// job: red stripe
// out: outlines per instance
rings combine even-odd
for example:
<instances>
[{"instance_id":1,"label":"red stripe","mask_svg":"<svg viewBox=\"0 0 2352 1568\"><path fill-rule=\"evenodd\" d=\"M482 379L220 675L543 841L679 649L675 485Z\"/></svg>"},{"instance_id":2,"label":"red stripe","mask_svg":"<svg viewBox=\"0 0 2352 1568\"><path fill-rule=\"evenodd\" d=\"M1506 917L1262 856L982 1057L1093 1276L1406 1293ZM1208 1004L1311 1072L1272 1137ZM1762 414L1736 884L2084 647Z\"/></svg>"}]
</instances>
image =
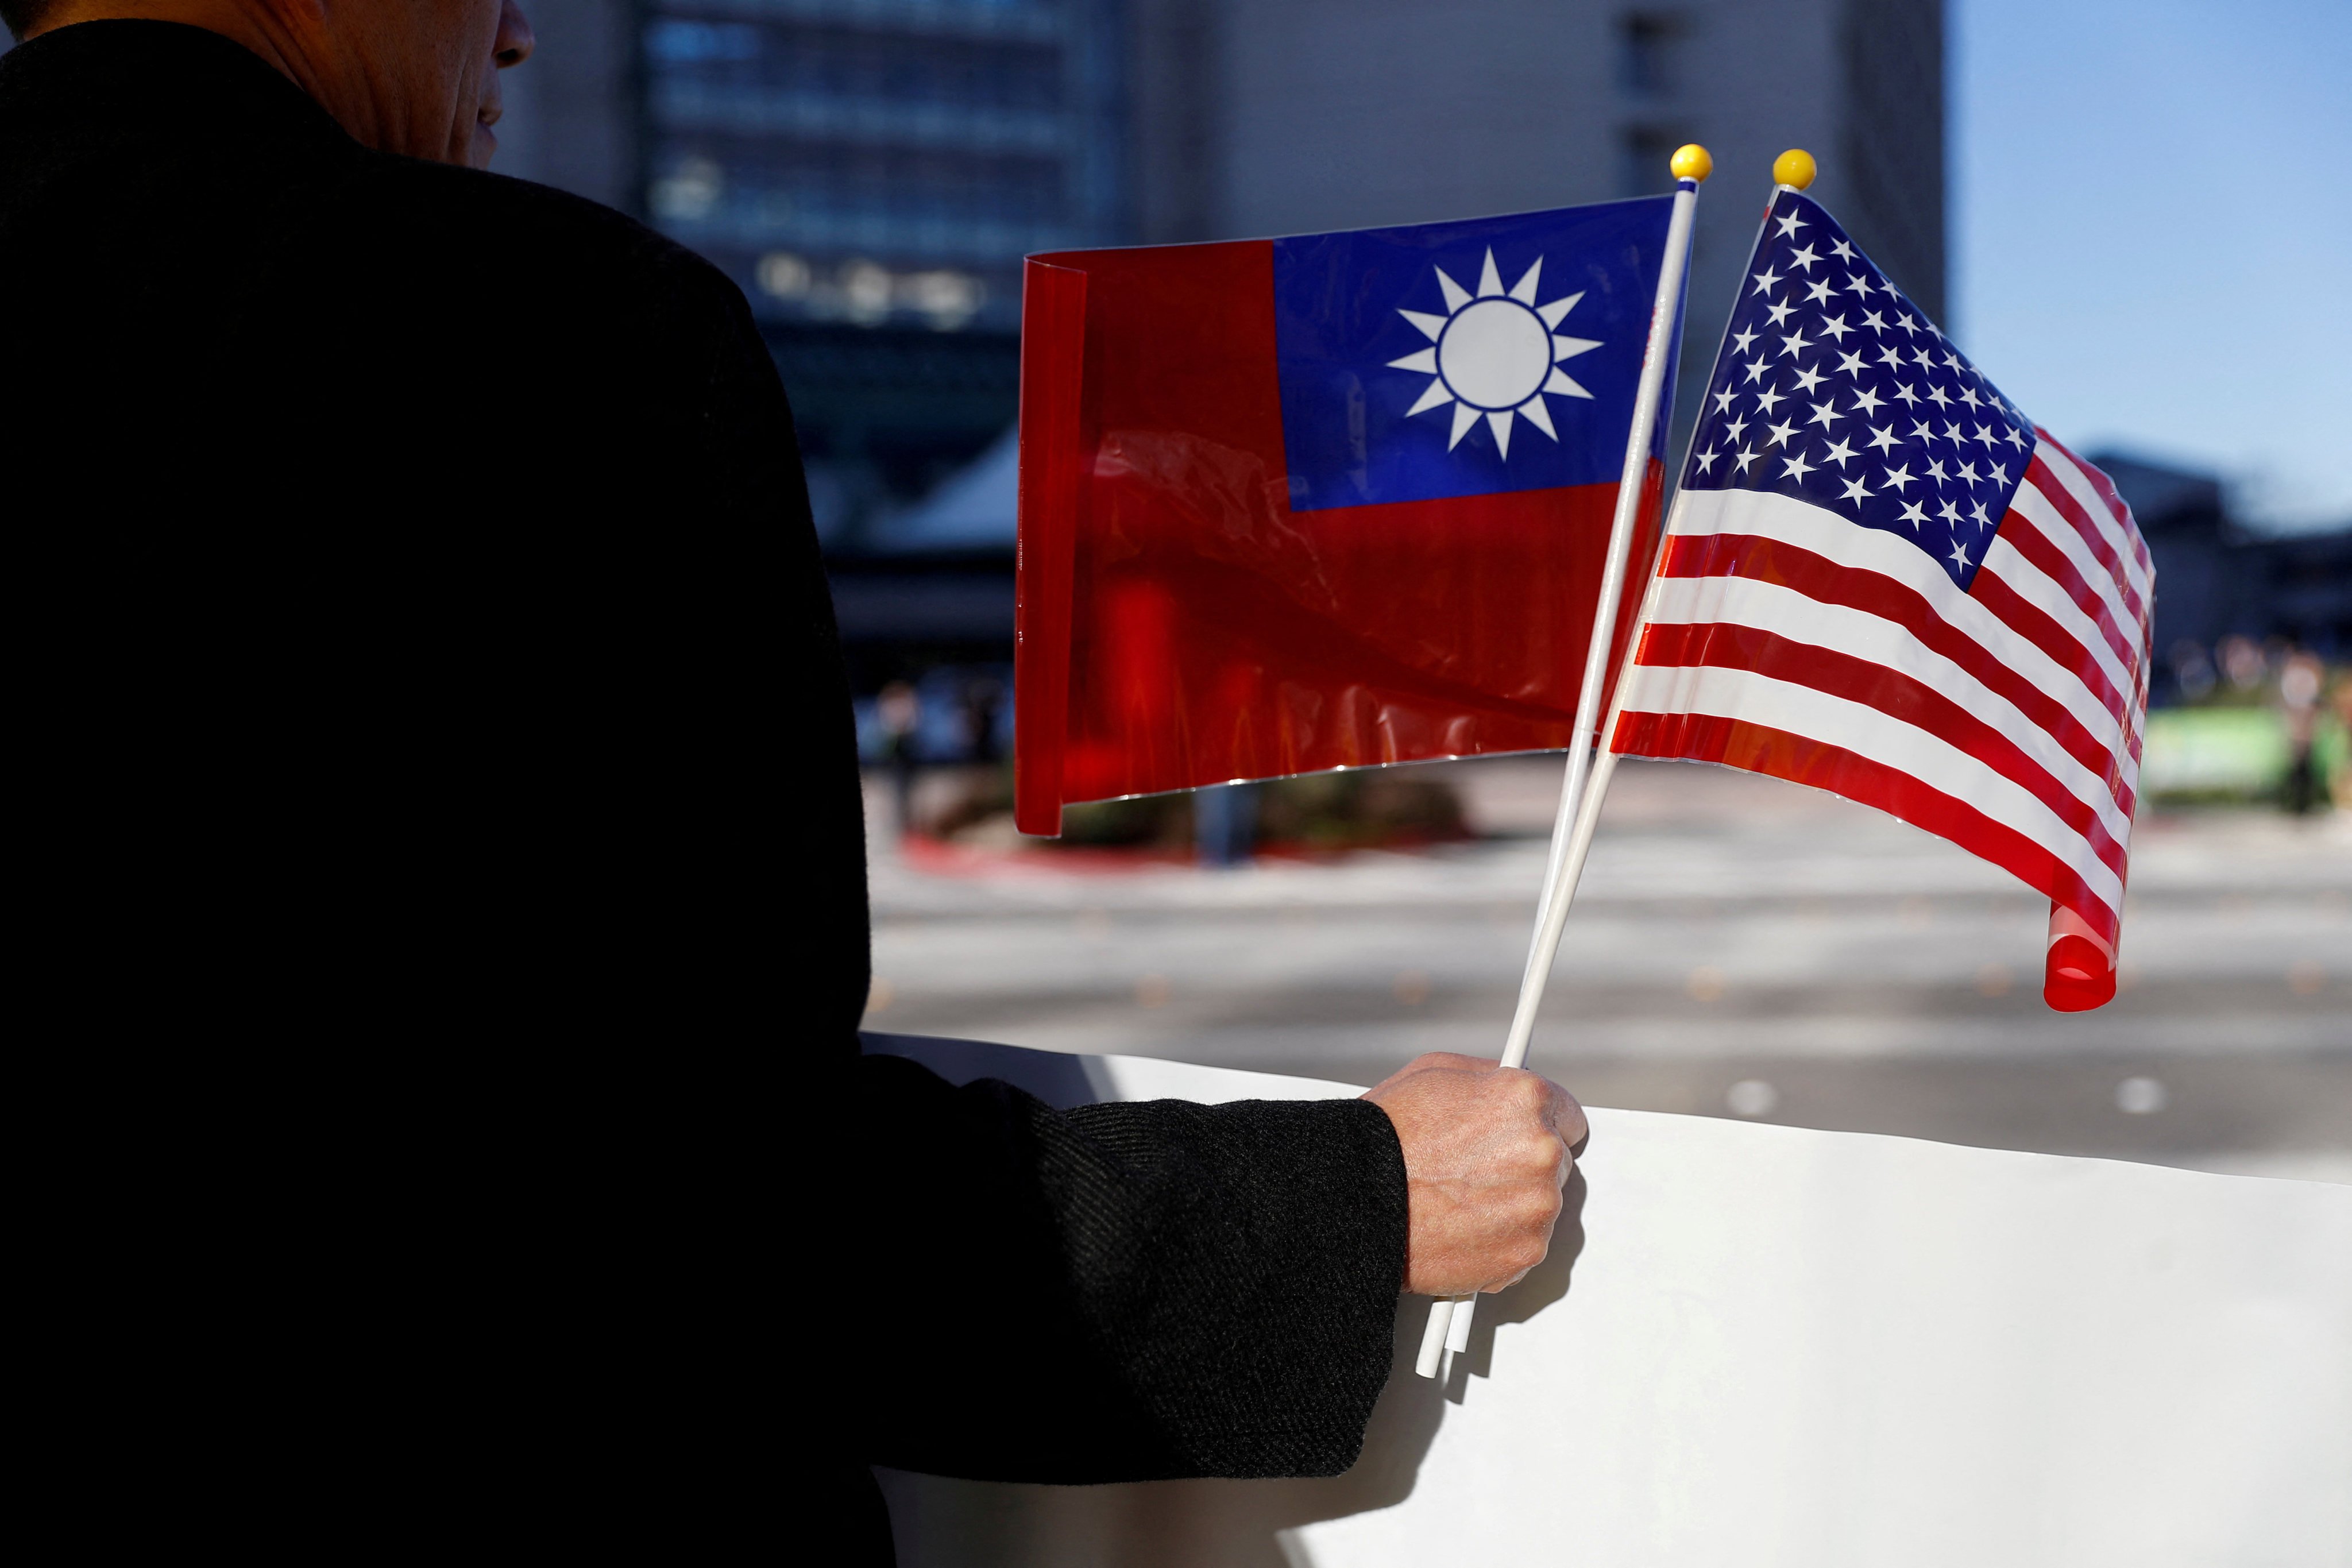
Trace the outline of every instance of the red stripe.
<instances>
[{"instance_id":1,"label":"red stripe","mask_svg":"<svg viewBox=\"0 0 2352 1568\"><path fill-rule=\"evenodd\" d=\"M2139 649L2137 640L2126 637L2116 622L2109 608L2058 546L2030 520L2012 512L2005 514L1994 536L2004 541L2051 580L2096 625L2108 646L2127 672L2137 673Z\"/></svg>"},{"instance_id":2,"label":"red stripe","mask_svg":"<svg viewBox=\"0 0 2352 1568\"><path fill-rule=\"evenodd\" d=\"M2125 696L2116 689L2086 648L2051 616L2023 598L1994 572L1979 569L1967 592L2011 629L2042 650L2063 669L2076 677L2117 720L2136 761L2139 752Z\"/></svg>"},{"instance_id":3,"label":"red stripe","mask_svg":"<svg viewBox=\"0 0 2352 1568\"><path fill-rule=\"evenodd\" d=\"M1653 625L1644 633L1636 661L1652 667L1709 667L1745 670L1861 703L1957 747L1997 773L2028 791L2086 844L2121 879L2126 875L2126 853L2096 814L2008 736L1934 689L1888 666L1734 623Z\"/></svg>"},{"instance_id":4,"label":"red stripe","mask_svg":"<svg viewBox=\"0 0 2352 1568\"><path fill-rule=\"evenodd\" d=\"M2076 911L2105 941L2114 944L2119 929L2118 914L2095 895L2074 868L2033 840L1908 774L1821 741L1718 716L1622 713L1610 745L1619 754L1715 763L1823 789L1911 822L2003 868L2051 899Z\"/></svg>"},{"instance_id":5,"label":"red stripe","mask_svg":"<svg viewBox=\"0 0 2352 1568\"><path fill-rule=\"evenodd\" d=\"M2153 571L2152 557L2128 505L2120 495L2111 478L2095 465L2088 463L2037 426L2035 431L2038 439L2062 453L2083 473L2132 544L2135 555L2144 571Z\"/></svg>"},{"instance_id":6,"label":"red stripe","mask_svg":"<svg viewBox=\"0 0 2352 1568\"><path fill-rule=\"evenodd\" d=\"M2070 710L1938 614L1924 595L1878 573L1843 567L1801 547L1758 536L1717 534L1670 537L1659 570L1662 575L1678 577L1739 576L1774 583L1822 603L1851 608L1892 622L2012 706L2052 737L2074 758L2105 781L2119 807L2128 815L2135 809L2136 793L2122 781L2113 751L2085 728ZM2128 732L2125 719L2118 713L2117 723ZM2076 666L2061 658L2062 668ZM2074 659L2086 658L2076 646Z\"/></svg>"},{"instance_id":7,"label":"red stripe","mask_svg":"<svg viewBox=\"0 0 2352 1568\"><path fill-rule=\"evenodd\" d=\"M2042 458L2037 456L2030 462L2025 479L2066 520L2109 575L2127 608L2144 633L2148 617L2148 610L2104 533Z\"/></svg>"}]
</instances>

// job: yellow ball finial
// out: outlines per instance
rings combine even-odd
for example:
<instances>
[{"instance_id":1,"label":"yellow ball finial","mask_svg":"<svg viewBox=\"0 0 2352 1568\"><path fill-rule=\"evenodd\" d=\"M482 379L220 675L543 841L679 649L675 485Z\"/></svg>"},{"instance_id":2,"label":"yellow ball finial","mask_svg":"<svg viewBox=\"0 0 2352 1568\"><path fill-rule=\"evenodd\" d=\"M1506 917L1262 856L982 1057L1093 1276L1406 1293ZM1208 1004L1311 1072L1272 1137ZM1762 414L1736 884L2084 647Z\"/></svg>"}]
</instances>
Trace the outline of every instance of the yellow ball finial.
<instances>
[{"instance_id":1,"label":"yellow ball finial","mask_svg":"<svg viewBox=\"0 0 2352 1568\"><path fill-rule=\"evenodd\" d=\"M1678 180L1686 179L1702 183L1709 177L1712 168L1711 155L1704 146L1694 142L1678 148L1670 160L1670 171Z\"/></svg>"},{"instance_id":2,"label":"yellow ball finial","mask_svg":"<svg viewBox=\"0 0 2352 1568\"><path fill-rule=\"evenodd\" d=\"M1817 166L1814 158L1803 149L1791 149L1783 153L1775 160L1772 170L1775 182L1801 191L1808 188L1817 176Z\"/></svg>"}]
</instances>

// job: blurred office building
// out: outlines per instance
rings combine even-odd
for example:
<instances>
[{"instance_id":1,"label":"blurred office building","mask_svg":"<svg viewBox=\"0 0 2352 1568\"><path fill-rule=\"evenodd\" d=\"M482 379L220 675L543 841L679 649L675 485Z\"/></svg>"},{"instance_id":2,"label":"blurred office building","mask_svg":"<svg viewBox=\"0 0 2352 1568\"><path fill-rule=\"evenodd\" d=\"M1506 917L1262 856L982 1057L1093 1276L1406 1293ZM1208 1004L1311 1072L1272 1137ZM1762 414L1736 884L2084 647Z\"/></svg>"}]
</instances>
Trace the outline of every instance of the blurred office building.
<instances>
[{"instance_id":1,"label":"blurred office building","mask_svg":"<svg viewBox=\"0 0 2352 1568\"><path fill-rule=\"evenodd\" d=\"M2160 704L2201 699L2225 679L2221 651L2229 644L2305 649L2331 663L2352 659L2352 520L2334 529L2280 533L2252 530L2231 513L2225 487L2216 477L2122 454L2100 453L2092 458L2116 480L2147 540L2157 572L2152 700Z\"/></svg>"},{"instance_id":2,"label":"blurred office building","mask_svg":"<svg viewBox=\"0 0 2352 1568\"><path fill-rule=\"evenodd\" d=\"M1010 657L1013 452L997 441L1016 414L1020 257L1053 247L1197 240L1435 220L1665 192L1672 149L1699 140L1717 160L1696 233L1677 434L1690 424L1780 150L1801 144L1820 157L1819 195L1898 283L1938 320L1945 312L1944 16L1941 0L1700 0L1630 5L1587 0L535 0L540 55L514 81L503 170L574 189L640 215L728 270L752 300L792 394L854 660L869 688L938 658Z\"/></svg>"}]
</instances>

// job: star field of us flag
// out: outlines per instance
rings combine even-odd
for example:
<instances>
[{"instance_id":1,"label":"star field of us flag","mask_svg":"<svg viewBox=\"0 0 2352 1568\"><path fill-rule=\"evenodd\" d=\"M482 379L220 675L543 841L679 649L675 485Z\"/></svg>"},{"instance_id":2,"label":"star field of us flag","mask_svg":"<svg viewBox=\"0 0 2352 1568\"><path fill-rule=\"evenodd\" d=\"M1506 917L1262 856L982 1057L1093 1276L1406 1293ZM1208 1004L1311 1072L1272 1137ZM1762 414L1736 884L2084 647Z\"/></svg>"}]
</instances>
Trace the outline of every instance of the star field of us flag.
<instances>
[{"instance_id":1,"label":"star field of us flag","mask_svg":"<svg viewBox=\"0 0 2352 1568\"><path fill-rule=\"evenodd\" d=\"M1620 754L1711 762L1811 784L1890 812L1998 864L2053 900L2044 996L2054 1008L2080 1011L2111 998L2145 710L2154 584L2149 552L2110 480L2029 422L1858 249L1816 202L1783 189L1767 216L1707 391L1610 744Z\"/></svg>"},{"instance_id":2,"label":"star field of us flag","mask_svg":"<svg viewBox=\"0 0 2352 1568\"><path fill-rule=\"evenodd\" d=\"M1016 822L1024 833L1056 834L1065 804L1299 773L1569 745L1670 224L1670 196L1572 208L1275 239L1055 253L1027 259L1023 326L1015 725ZM1636 547L1646 560L1661 525L1662 444L1645 468ZM1612 647L1622 658L1638 606L1628 595Z\"/></svg>"}]
</instances>

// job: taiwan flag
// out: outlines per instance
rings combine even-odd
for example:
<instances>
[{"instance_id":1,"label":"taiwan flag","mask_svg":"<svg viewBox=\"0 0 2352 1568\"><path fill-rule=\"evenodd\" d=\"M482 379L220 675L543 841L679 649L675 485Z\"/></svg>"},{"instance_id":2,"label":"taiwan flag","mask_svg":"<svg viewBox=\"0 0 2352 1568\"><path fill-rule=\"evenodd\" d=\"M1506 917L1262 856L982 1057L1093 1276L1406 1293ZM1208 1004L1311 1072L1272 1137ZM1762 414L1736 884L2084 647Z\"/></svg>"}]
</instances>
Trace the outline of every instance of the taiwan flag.
<instances>
[{"instance_id":1,"label":"taiwan flag","mask_svg":"<svg viewBox=\"0 0 2352 1568\"><path fill-rule=\"evenodd\" d=\"M1257 241L1059 253L1027 262L1022 378L1016 720L1017 823L1025 833L1057 834L1065 804L1330 769L1568 746L1666 244L1671 196L1501 217ZM1650 560L1658 525L1664 427L1652 444L1633 560ZM1617 626L1611 679L1638 608L1629 595Z\"/></svg>"}]
</instances>

